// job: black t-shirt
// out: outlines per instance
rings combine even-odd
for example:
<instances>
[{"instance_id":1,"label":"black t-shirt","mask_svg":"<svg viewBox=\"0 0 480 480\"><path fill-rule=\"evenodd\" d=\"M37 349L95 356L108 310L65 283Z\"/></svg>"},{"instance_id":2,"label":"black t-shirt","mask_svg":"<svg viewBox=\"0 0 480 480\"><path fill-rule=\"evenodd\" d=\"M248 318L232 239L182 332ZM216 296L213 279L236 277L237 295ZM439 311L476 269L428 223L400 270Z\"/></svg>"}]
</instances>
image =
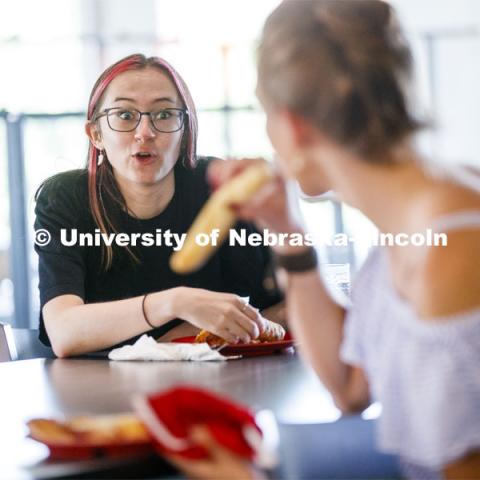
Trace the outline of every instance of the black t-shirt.
<instances>
[{"instance_id":1,"label":"black t-shirt","mask_svg":"<svg viewBox=\"0 0 480 480\"><path fill-rule=\"evenodd\" d=\"M37 198L35 230L46 229L51 235L51 242L45 246L35 246L39 259L39 284L41 309L50 300L63 294L73 294L82 298L85 303L103 302L129 298L178 286L196 287L221 292L228 292L250 297L250 303L257 308L264 309L281 300L281 293L264 288L265 273L270 261L268 248L224 244L202 269L189 275L177 275L169 269L169 259L174 247L163 246L142 246L130 247L141 262L135 263L122 247L114 246L113 266L106 272L102 265L102 246L65 246L60 241L60 229L66 229L70 240L70 229L76 229L78 234L99 232L89 208L88 191L88 178L86 170L73 170L53 176L45 182ZM186 232L210 194L205 175L209 159L200 158L195 169L186 168L179 161L175 167L175 194L165 210L156 217L144 220L134 218L120 208L109 206L117 223L118 232L130 234L156 233L160 230L181 234ZM177 318L151 333L158 337L182 322ZM50 345L40 310L40 338L43 343ZM249 234L254 231L252 224L238 223L235 228L245 228Z\"/></svg>"}]
</instances>

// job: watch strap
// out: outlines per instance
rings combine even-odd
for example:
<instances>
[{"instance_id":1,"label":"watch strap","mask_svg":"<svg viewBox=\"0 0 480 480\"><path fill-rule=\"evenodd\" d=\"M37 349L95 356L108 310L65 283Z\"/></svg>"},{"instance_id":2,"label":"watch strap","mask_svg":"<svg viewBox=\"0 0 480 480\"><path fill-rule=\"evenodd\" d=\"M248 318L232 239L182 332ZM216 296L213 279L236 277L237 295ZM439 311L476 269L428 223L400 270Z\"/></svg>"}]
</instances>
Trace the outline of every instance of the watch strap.
<instances>
[{"instance_id":1,"label":"watch strap","mask_svg":"<svg viewBox=\"0 0 480 480\"><path fill-rule=\"evenodd\" d=\"M275 253L275 258L276 266L285 270L288 272L304 272L312 270L316 268L318 264L318 260L316 250L312 247L308 247L308 248L298 253L290 254L281 254Z\"/></svg>"}]
</instances>

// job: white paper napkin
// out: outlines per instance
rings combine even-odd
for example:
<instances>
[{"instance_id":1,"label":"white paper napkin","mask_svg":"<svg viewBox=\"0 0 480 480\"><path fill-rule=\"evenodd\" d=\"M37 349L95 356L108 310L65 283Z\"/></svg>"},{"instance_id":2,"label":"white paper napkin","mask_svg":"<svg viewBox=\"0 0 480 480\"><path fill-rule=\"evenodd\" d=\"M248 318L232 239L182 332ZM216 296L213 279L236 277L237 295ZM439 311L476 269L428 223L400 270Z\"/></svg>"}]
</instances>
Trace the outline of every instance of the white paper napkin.
<instances>
[{"instance_id":1,"label":"white paper napkin","mask_svg":"<svg viewBox=\"0 0 480 480\"><path fill-rule=\"evenodd\" d=\"M109 351L108 359L118 361L130 361L134 360L141 361L177 361L181 360L194 361L220 361L227 360L227 357L222 356L219 352L211 349L207 343L199 343L195 344L185 343L159 343L153 338L145 334L140 337L134 345L128 345Z\"/></svg>"}]
</instances>

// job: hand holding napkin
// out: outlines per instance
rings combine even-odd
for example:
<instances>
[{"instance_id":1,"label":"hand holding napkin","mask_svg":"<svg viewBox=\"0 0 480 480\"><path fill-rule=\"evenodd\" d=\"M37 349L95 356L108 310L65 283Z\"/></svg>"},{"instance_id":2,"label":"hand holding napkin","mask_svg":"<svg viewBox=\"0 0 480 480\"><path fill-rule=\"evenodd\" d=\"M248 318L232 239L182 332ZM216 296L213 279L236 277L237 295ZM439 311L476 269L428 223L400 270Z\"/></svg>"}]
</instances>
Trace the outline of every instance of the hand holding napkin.
<instances>
[{"instance_id":1,"label":"hand holding napkin","mask_svg":"<svg viewBox=\"0 0 480 480\"><path fill-rule=\"evenodd\" d=\"M210 434L218 444L229 450L238 456L254 462L261 467L270 468L275 464L275 456L270 447L266 442L252 412L245 407L217 394L190 386L184 386L171 389L165 392L148 396L140 396L135 398L133 403L136 413L148 428L153 437L155 446L160 454L174 454L189 459L204 459L209 457L208 452L201 446L192 442L188 432L196 425L201 425L207 428Z\"/></svg>"},{"instance_id":2,"label":"hand holding napkin","mask_svg":"<svg viewBox=\"0 0 480 480\"><path fill-rule=\"evenodd\" d=\"M145 334L141 337L132 345L127 345L110 351L108 357L110 360L123 361L133 360L154 361L176 361L180 360L199 361L222 361L227 359L218 352L210 348L207 343L199 344L175 343L159 343L153 338Z\"/></svg>"}]
</instances>

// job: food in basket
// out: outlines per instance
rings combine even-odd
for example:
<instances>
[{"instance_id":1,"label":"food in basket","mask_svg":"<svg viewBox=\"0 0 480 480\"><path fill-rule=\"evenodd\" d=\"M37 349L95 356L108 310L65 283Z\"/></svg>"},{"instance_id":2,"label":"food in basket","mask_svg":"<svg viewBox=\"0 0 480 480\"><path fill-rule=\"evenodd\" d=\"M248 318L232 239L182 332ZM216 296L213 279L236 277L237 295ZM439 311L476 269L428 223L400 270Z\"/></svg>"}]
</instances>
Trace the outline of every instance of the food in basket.
<instances>
[{"instance_id":1,"label":"food in basket","mask_svg":"<svg viewBox=\"0 0 480 480\"><path fill-rule=\"evenodd\" d=\"M259 337L251 342L252 343L274 342L283 340L286 333L284 328L279 324L264 318L264 327ZM208 343L210 347L215 348L227 343L224 339L206 330L201 330L197 335L195 339L195 343Z\"/></svg>"},{"instance_id":2,"label":"food in basket","mask_svg":"<svg viewBox=\"0 0 480 480\"><path fill-rule=\"evenodd\" d=\"M59 421L52 419L31 419L27 424L30 430L30 436L36 440L46 444L57 445L73 445L77 444L98 446L106 444L141 443L149 442L150 437L148 431L140 420L132 414L122 414L118 415L84 416L74 417L67 421Z\"/></svg>"}]
</instances>

